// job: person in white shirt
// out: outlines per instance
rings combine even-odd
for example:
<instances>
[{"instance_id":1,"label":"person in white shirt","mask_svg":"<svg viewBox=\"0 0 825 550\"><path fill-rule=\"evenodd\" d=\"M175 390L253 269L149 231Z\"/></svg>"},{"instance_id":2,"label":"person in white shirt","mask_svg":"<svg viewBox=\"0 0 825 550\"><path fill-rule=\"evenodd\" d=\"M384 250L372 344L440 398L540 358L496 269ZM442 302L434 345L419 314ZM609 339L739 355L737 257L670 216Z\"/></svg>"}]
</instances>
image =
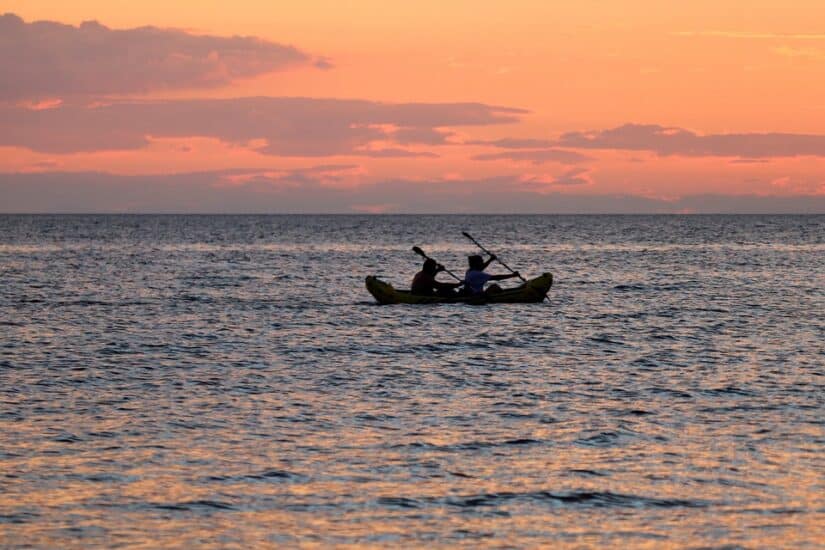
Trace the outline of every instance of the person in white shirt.
<instances>
[{"instance_id":1,"label":"person in white shirt","mask_svg":"<svg viewBox=\"0 0 825 550\"><path fill-rule=\"evenodd\" d=\"M486 283L490 281L498 281L518 277L520 273L516 272L510 274L494 275L490 275L484 271L489 264L496 259L496 255L491 255L487 262L483 260L482 256L476 255L468 256L469 269L465 272L465 288L469 294L475 295L488 294L493 294L503 290L495 283L485 290Z\"/></svg>"}]
</instances>

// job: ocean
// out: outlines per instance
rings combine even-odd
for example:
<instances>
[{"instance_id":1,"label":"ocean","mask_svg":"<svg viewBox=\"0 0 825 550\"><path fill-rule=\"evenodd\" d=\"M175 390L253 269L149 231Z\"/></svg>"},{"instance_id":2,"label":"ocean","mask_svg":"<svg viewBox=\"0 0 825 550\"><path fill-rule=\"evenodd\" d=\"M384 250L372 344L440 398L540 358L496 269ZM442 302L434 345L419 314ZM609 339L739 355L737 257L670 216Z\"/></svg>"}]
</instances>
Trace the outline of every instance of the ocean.
<instances>
[{"instance_id":1,"label":"ocean","mask_svg":"<svg viewBox=\"0 0 825 550\"><path fill-rule=\"evenodd\" d=\"M3 215L0 223L0 546L72 548L426 547L823 548L825 540L825 216L349 216ZM417 245L458 274L466 269L466 256L479 251L461 233L467 231L523 275L555 274L548 301L541 304L378 306L363 287L366 274L405 288L421 263L410 247ZM494 263L487 271L506 273Z\"/></svg>"}]
</instances>

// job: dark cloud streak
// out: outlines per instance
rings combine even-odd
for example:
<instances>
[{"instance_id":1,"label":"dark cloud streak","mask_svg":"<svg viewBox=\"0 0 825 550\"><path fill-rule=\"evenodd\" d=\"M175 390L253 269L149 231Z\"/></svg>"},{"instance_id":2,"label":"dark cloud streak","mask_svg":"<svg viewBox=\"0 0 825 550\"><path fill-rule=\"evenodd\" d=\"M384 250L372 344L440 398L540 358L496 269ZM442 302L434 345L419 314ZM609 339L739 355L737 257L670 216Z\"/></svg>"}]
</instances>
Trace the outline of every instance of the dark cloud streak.
<instances>
[{"instance_id":1,"label":"dark cloud streak","mask_svg":"<svg viewBox=\"0 0 825 550\"><path fill-rule=\"evenodd\" d=\"M554 141L542 139L518 138L504 138L496 140L474 140L463 142L467 145L480 145L508 149L528 149L549 148L556 144Z\"/></svg>"},{"instance_id":2,"label":"dark cloud streak","mask_svg":"<svg viewBox=\"0 0 825 550\"><path fill-rule=\"evenodd\" d=\"M183 100L143 102L119 102L92 108L81 105L64 105L53 109L35 110L0 105L0 145L25 147L36 151L60 154L89 151L138 149L147 145L147 136L167 138L212 137L227 143L245 146L252 140L266 140L265 144L254 147L263 154L289 156L369 155L386 157L386 153L371 153L361 150L373 141L393 141L393 131L405 130L405 143L430 143L438 127L504 124L517 121L523 110L475 103L446 103L440 104L412 103L398 104L359 100L301 98L247 97L249 98Z\"/></svg>"},{"instance_id":3,"label":"dark cloud streak","mask_svg":"<svg viewBox=\"0 0 825 550\"><path fill-rule=\"evenodd\" d=\"M616 128L592 132L573 132L562 134L556 146L585 149L648 151L664 156L711 157L738 157L752 159L806 156L825 157L825 135L777 133L699 134L684 129L652 125L627 124Z\"/></svg>"},{"instance_id":4,"label":"dark cloud streak","mask_svg":"<svg viewBox=\"0 0 825 550\"><path fill-rule=\"evenodd\" d=\"M0 100L36 100L42 98L96 96L112 94L129 94L172 89L209 88L226 85L238 79L248 78L301 65L329 68L332 64L324 58L315 58L292 46L279 44L252 37L223 37L191 34L181 30L145 27L122 30L111 29L94 21L87 21L76 27L51 21L25 22L16 15L7 13L0 18Z\"/></svg>"},{"instance_id":5,"label":"dark cloud streak","mask_svg":"<svg viewBox=\"0 0 825 550\"><path fill-rule=\"evenodd\" d=\"M480 154L472 157L473 160L481 160L485 161L500 160L526 161L535 164L541 164L549 162L553 162L563 164L576 164L592 160L592 158L577 152L558 149L542 149L540 150L525 150L509 151L496 153Z\"/></svg>"}]
</instances>

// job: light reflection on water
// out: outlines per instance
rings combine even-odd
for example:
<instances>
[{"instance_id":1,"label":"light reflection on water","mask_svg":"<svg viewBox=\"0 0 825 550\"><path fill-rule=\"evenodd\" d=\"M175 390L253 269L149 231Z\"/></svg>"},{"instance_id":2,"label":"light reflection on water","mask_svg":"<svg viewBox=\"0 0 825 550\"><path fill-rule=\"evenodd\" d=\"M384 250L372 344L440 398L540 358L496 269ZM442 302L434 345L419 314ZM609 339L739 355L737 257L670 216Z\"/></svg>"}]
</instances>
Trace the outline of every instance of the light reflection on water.
<instances>
[{"instance_id":1,"label":"light reflection on water","mask_svg":"<svg viewBox=\"0 0 825 550\"><path fill-rule=\"evenodd\" d=\"M548 546L816 546L825 538L824 385L825 217L398 216L150 217L0 217L0 393L0 546L170 546L241 547L253 545ZM419 264L409 247L419 245L458 272L473 247L460 237L466 229L527 275L549 270L557 276L549 304L496 306L382 307L374 305L363 287L363 276L374 272L403 287Z\"/></svg>"}]
</instances>

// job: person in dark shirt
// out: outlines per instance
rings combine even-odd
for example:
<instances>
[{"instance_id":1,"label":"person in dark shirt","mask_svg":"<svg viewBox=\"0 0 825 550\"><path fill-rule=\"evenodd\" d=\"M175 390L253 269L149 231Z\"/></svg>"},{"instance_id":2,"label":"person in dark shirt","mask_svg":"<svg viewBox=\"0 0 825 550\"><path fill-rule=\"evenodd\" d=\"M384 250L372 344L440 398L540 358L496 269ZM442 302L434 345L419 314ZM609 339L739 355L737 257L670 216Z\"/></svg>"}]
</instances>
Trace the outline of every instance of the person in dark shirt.
<instances>
[{"instance_id":1,"label":"person in dark shirt","mask_svg":"<svg viewBox=\"0 0 825 550\"><path fill-rule=\"evenodd\" d=\"M432 259L427 258L424 263L422 269L414 277L411 286L411 294L430 296L434 295L445 296L449 296L453 294L455 289L464 284L463 282L451 283L440 282L435 279L436 275L445 269L442 265L438 264Z\"/></svg>"}]
</instances>

